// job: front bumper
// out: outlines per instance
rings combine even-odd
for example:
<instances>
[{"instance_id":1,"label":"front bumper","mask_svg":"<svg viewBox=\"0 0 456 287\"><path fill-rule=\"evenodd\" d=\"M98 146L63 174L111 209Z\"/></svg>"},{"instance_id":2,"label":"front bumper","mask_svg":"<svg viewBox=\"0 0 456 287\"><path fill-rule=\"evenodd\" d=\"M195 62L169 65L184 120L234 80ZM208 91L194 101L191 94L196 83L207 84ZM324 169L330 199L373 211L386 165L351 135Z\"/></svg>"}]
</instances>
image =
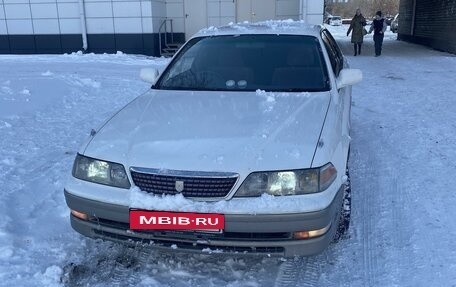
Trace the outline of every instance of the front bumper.
<instances>
[{"instance_id":1,"label":"front bumper","mask_svg":"<svg viewBox=\"0 0 456 287\"><path fill-rule=\"evenodd\" d=\"M317 212L285 214L262 214L258 215L246 214L225 214L225 228L223 233L191 232L187 231L133 231L129 229L129 207L100 202L73 195L65 190L65 196L67 204L70 209L90 215L86 221L71 215L71 225L78 232L89 237L125 243L132 243L141 242L147 244L154 248L176 250L199 252L253 254L274 255L287 257L318 254L323 251L332 241L337 228L339 215L342 203L343 187L341 187L331 204L325 209ZM293 239L293 233L299 231L321 230L326 228L329 230L320 236L308 239Z\"/></svg>"}]
</instances>

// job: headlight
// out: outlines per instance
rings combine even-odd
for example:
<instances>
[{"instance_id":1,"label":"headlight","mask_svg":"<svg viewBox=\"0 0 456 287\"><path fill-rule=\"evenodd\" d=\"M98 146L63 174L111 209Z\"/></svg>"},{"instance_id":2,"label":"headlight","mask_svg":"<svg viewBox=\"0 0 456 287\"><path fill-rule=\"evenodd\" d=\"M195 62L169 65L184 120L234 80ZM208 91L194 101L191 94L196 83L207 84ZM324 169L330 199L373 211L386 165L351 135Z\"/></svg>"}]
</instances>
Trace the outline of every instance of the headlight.
<instances>
[{"instance_id":1,"label":"headlight","mask_svg":"<svg viewBox=\"0 0 456 287\"><path fill-rule=\"evenodd\" d=\"M131 186L124 168L121 164L104 161L99 160L91 158L78 154L75 160L72 172L73 176L79 179L96 183L128 189Z\"/></svg>"},{"instance_id":2,"label":"headlight","mask_svg":"<svg viewBox=\"0 0 456 287\"><path fill-rule=\"evenodd\" d=\"M334 166L330 163L329 163L319 168L305 169L288 171L266 172L259 172L251 173L244 181L236 193L234 197L249 197L260 196L264 193L277 196L307 194L320 192L325 190L333 183L337 176L337 172Z\"/></svg>"}]
</instances>

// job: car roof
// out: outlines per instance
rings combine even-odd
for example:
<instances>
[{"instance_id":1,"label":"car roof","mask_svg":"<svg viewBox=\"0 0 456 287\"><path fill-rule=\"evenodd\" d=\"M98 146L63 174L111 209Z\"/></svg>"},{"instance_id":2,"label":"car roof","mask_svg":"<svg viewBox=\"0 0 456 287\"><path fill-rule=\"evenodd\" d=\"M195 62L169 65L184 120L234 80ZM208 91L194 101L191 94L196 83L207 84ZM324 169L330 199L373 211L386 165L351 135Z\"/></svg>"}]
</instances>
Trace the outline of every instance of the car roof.
<instances>
[{"instance_id":1,"label":"car roof","mask_svg":"<svg viewBox=\"0 0 456 287\"><path fill-rule=\"evenodd\" d=\"M283 20L271 20L269 21L258 22L252 23L248 22L236 23L231 23L225 26L204 28L197 33L191 38L199 37L203 37L223 35L271 34L307 35L319 37L321 30L325 28L321 25L313 25L307 24L303 21Z\"/></svg>"}]
</instances>

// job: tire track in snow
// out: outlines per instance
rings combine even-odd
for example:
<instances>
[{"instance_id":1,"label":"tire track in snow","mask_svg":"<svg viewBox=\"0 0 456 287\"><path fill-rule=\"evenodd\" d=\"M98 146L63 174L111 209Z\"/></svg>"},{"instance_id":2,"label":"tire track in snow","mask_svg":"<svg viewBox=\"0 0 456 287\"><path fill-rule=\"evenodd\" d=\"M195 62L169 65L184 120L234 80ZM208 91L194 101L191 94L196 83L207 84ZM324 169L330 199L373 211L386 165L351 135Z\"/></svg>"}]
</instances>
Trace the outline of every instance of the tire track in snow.
<instances>
[{"instance_id":1,"label":"tire track in snow","mask_svg":"<svg viewBox=\"0 0 456 287\"><path fill-rule=\"evenodd\" d=\"M402 279L404 276L404 263L403 259L401 255L402 254L401 247L405 242L404 234L405 230L400 227L401 222L405 222L403 216L403 205L404 199L403 190L400 189L398 185L397 177L394 177L393 180L392 190L396 196L387 201L392 202L392 218L393 218L391 227L393 235L393 241L392 245L394 249L396 249L393 255L395 259L395 264L399 265L392 271L395 273L394 277L397 284L404 282Z\"/></svg>"},{"instance_id":2,"label":"tire track in snow","mask_svg":"<svg viewBox=\"0 0 456 287\"><path fill-rule=\"evenodd\" d=\"M141 267L146 265L150 257L150 252L148 253L145 252L145 247L138 244L134 247L127 248L124 253L120 256L116 258L114 268L112 268L112 286L116 287L129 286L136 286L140 281L139 270Z\"/></svg>"},{"instance_id":3,"label":"tire track in snow","mask_svg":"<svg viewBox=\"0 0 456 287\"><path fill-rule=\"evenodd\" d=\"M319 281L322 269L327 263L327 256L329 251L325 250L323 253L315 256L301 257L296 257L283 262L280 266L279 272L274 287L288 287L303 286L307 287L316 286L320 286Z\"/></svg>"},{"instance_id":4,"label":"tire track in snow","mask_svg":"<svg viewBox=\"0 0 456 287\"><path fill-rule=\"evenodd\" d=\"M410 219L408 215L413 213L409 208L407 203L413 202L413 199L411 195L399 182L397 176L393 176L393 182L390 202L392 203L392 220L391 225L392 241L392 252L391 257L395 265L392 269L394 281L399 286L411 286L415 285L410 280L414 274L410 274L410 268L413 266L418 266L418 261L415 252L412 247L411 237L414 233L412 229ZM428 233L420 234L421 237L426 237L426 242L432 242Z\"/></svg>"},{"instance_id":5,"label":"tire track in snow","mask_svg":"<svg viewBox=\"0 0 456 287\"><path fill-rule=\"evenodd\" d=\"M272 286L277 265L277 259L269 258L239 257L239 258L223 255L213 256L155 250L146 245L139 244L133 247L126 247L122 245L87 239L87 247L83 249L85 253L73 259L77 261L67 263L63 268L64 272L62 281L66 287L93 286L136 286L141 285L148 286L179 287L204 286L208 287L223 286L231 287L244 286L249 287Z\"/></svg>"},{"instance_id":6,"label":"tire track in snow","mask_svg":"<svg viewBox=\"0 0 456 287\"><path fill-rule=\"evenodd\" d=\"M88 245L82 261L78 263L71 262L63 267L64 273L61 280L64 285L68 287L91 286L137 286L140 282L139 270L141 266L145 266L149 259L150 255L144 251L144 247L139 245L132 247L127 247L112 243L107 243L100 241L87 240Z\"/></svg>"},{"instance_id":7,"label":"tire track in snow","mask_svg":"<svg viewBox=\"0 0 456 287\"><path fill-rule=\"evenodd\" d=\"M371 208L376 205L378 200L375 193L378 193L379 187L377 180L377 173L375 168L372 164L378 162L373 156L376 153L371 152L361 155L357 151L353 153L353 158L356 162L352 166L352 189L356 191L352 196L352 204L357 207L353 208L352 225L355 229L357 240L361 246L360 255L362 259L362 269L359 275L362 277L363 286L375 286L376 282L376 275L378 264L376 254L375 236L374 232L373 221L378 219L378 214ZM367 159L359 159L363 156L367 156Z\"/></svg>"},{"instance_id":8,"label":"tire track in snow","mask_svg":"<svg viewBox=\"0 0 456 287\"><path fill-rule=\"evenodd\" d=\"M395 154L394 149L389 142L385 141L387 134L387 130L374 128L378 125L373 124L376 141L369 144L364 144L364 164L358 166L363 170L360 174L364 173L360 185L365 188L357 194L362 198L359 208L361 212L358 217L362 222L361 232L363 251L363 286L413 286L408 284L410 278L406 278L411 266L415 266L413 252L412 250L407 250L410 246L410 240L408 236L412 234L409 216L410 212L409 205L413 200L399 184L397 171L401 169L396 161L401 158L401 154Z\"/></svg>"},{"instance_id":9,"label":"tire track in snow","mask_svg":"<svg viewBox=\"0 0 456 287\"><path fill-rule=\"evenodd\" d=\"M371 241L372 226L371 221L372 216L371 207L371 196L363 192L363 198L361 208L361 212L363 221L362 222L363 254L363 258L364 274L363 273L364 278L365 286L373 286L372 278L373 270L375 270L373 259ZM367 191L376 190L373 188L368 188Z\"/></svg>"},{"instance_id":10,"label":"tire track in snow","mask_svg":"<svg viewBox=\"0 0 456 287\"><path fill-rule=\"evenodd\" d=\"M405 221L404 210L403 194L398 188L397 178L394 173L397 168L391 163L391 159L399 158L390 154L393 149L385 140L386 133L377 128L377 123L371 123L371 133L376 134L375 141L368 143L360 142L364 150L362 154L356 152L357 169L355 178L359 179L356 184L363 189L356 193L358 206L353 210L356 214L355 218L360 221L361 225L358 229L358 240L362 246L362 281L364 286L390 286L398 282L402 287L403 281L398 279L404 269L400 267L404 259L400 258L405 238L401 237L403 232L402 227Z\"/></svg>"},{"instance_id":11,"label":"tire track in snow","mask_svg":"<svg viewBox=\"0 0 456 287\"><path fill-rule=\"evenodd\" d=\"M274 285L274 287L280 287L297 286L298 279L299 275L299 268L306 263L304 259L305 258L296 258L292 260L288 260L284 262L280 265L279 273L276 281Z\"/></svg>"}]
</instances>

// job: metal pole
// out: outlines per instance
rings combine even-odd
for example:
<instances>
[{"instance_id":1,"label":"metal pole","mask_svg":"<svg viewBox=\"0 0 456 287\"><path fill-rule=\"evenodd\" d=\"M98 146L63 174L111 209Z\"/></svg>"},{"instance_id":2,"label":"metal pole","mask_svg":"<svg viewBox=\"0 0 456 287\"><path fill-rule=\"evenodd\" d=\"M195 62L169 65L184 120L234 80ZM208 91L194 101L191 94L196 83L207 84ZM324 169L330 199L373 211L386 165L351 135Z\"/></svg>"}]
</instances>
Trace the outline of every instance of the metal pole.
<instances>
[{"instance_id":1,"label":"metal pole","mask_svg":"<svg viewBox=\"0 0 456 287\"><path fill-rule=\"evenodd\" d=\"M85 9L84 4L84 0L79 0L79 9L81 26L81 30L83 46L82 48L84 53L85 52L86 52L88 48L87 33L86 22Z\"/></svg>"}]
</instances>

